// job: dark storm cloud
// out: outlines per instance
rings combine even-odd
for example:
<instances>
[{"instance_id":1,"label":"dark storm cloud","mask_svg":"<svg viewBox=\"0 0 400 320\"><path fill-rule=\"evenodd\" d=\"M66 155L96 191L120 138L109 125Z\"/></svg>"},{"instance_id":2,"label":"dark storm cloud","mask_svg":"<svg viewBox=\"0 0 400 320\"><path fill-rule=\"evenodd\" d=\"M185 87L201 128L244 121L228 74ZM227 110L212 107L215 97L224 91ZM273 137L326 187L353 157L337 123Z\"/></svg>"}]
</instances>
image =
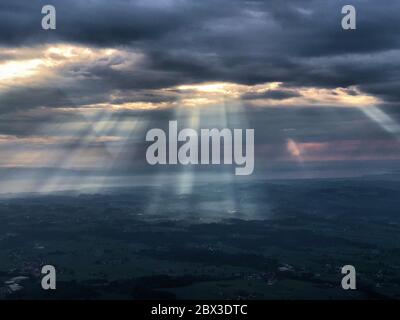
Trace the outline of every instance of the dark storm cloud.
<instances>
[{"instance_id":1,"label":"dark storm cloud","mask_svg":"<svg viewBox=\"0 0 400 320\"><path fill-rule=\"evenodd\" d=\"M307 0L285 1L246 1L224 0L186 1L104 1L53 0L52 4L57 8L58 26L56 31L43 31L40 27L40 11L44 1L25 1L3 0L0 5L0 43L4 46L35 44L61 41L78 43L90 46L127 46L143 52L146 57L146 65L132 73L128 70L117 71L101 66L88 66L87 71L107 83L106 87L98 82L99 87L112 89L159 88L190 82L213 81L229 81L246 84L253 84L271 81L281 81L290 86L345 87L357 84L361 89L391 101L399 101L398 77L394 76L395 68L400 66L400 57L382 62L378 54L399 48L400 44L398 32L400 25L398 17L400 2L389 0L384 4L376 1L352 1L357 8L358 26L357 31L344 31L341 27L341 7L348 2ZM358 63L356 55L373 54L377 57L366 64ZM334 60L334 56L343 56L341 61ZM324 58L312 63L314 58Z\"/></svg>"},{"instance_id":2,"label":"dark storm cloud","mask_svg":"<svg viewBox=\"0 0 400 320\"><path fill-rule=\"evenodd\" d=\"M37 1L3 0L0 5L0 45L7 47L36 45L60 42L71 42L90 47L115 47L142 53L144 58L139 66L115 70L108 64L88 64L75 67L85 79L79 79L74 87L59 84L59 90L67 92L74 103L82 104L111 101L105 97L117 89L122 95L113 101L172 101L177 98L171 94L156 94L154 90L183 84L208 81L227 81L250 85L273 81L284 82L286 87L312 86L328 88L357 86L362 90L391 102L400 102L398 72L400 65L399 19L400 1L390 0L384 2L355 0L351 2L357 9L358 26L356 31L344 31L341 27L341 9L348 1L291 0L287 1L202 0L114 1L98 0L94 1L58 0L50 1L57 9L57 31L44 31L40 29L41 7L49 1ZM22 91L6 93L1 108L30 107L46 105L45 101L52 101L54 106L61 106L66 102L60 92L52 88L32 89L28 86L26 95ZM273 99L282 99L286 93L266 93ZM24 103L18 96L25 99L28 94L32 99ZM8 58L5 53L0 59Z\"/></svg>"},{"instance_id":3,"label":"dark storm cloud","mask_svg":"<svg viewBox=\"0 0 400 320\"><path fill-rule=\"evenodd\" d=\"M6 94L2 94L2 96L0 100L2 105L9 106L13 106L12 110L5 109L1 111L17 111L23 109L28 109L36 107L43 107L50 106L54 107L71 105L71 101L66 95L64 91L62 91L56 87L43 87L39 88L31 87L20 87L13 89L9 90Z\"/></svg>"},{"instance_id":4,"label":"dark storm cloud","mask_svg":"<svg viewBox=\"0 0 400 320\"><path fill-rule=\"evenodd\" d=\"M109 94L101 91L103 85L82 87L82 83L76 86L63 86L62 84L58 84L42 86L26 85L13 88L0 95L0 114L17 112L42 107L54 108L63 107L67 107L69 108L83 106L81 105L100 103L109 100Z\"/></svg>"},{"instance_id":5,"label":"dark storm cloud","mask_svg":"<svg viewBox=\"0 0 400 320\"><path fill-rule=\"evenodd\" d=\"M264 99L282 100L295 97L299 97L302 95L298 93L299 92L284 90L270 90L265 92L259 93L253 93L243 94L241 98L245 100Z\"/></svg>"}]
</instances>

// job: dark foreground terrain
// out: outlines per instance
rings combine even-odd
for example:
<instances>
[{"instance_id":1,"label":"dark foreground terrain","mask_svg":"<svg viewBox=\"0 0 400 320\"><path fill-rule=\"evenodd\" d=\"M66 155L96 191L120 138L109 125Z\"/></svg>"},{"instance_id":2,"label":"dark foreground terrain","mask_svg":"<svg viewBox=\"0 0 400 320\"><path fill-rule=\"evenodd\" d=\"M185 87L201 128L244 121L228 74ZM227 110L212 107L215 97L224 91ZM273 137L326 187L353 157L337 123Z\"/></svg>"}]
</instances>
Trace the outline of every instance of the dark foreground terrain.
<instances>
[{"instance_id":1,"label":"dark foreground terrain","mask_svg":"<svg viewBox=\"0 0 400 320\"><path fill-rule=\"evenodd\" d=\"M178 194L171 188L127 188L101 194L59 194L43 196L26 195L22 198L3 198L0 202L0 299L7 299L133 299L153 298L168 299L371 299L400 298L400 184L397 179L346 179L342 180L316 180L243 183L235 185L219 184L194 186L190 193ZM57 270L57 290L49 292L41 289L41 267L45 264L53 264ZM341 267L347 264L355 265L357 272L357 291L341 290Z\"/></svg>"}]
</instances>

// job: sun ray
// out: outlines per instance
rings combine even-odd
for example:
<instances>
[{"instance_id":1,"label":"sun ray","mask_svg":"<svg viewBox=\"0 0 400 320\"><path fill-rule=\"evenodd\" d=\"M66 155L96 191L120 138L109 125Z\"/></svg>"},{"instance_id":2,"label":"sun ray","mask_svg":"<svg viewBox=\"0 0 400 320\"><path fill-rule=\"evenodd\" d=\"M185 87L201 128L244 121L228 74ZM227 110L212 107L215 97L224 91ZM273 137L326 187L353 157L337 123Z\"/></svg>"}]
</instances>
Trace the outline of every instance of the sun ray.
<instances>
[{"instance_id":1,"label":"sun ray","mask_svg":"<svg viewBox=\"0 0 400 320\"><path fill-rule=\"evenodd\" d=\"M376 123L385 131L389 133L395 137L396 139L400 140L400 125L391 117L386 113L379 108L375 106L367 106L363 107L359 107L358 109L360 110L372 120Z\"/></svg>"}]
</instances>

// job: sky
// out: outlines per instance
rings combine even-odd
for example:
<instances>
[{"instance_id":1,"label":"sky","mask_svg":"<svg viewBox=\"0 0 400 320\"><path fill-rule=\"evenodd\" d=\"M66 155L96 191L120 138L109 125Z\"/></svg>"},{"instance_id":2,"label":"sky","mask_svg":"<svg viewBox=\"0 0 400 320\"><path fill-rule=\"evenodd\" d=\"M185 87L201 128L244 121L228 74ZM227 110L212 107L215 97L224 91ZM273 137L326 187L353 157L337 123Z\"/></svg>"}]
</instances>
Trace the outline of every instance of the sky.
<instances>
[{"instance_id":1,"label":"sky","mask_svg":"<svg viewBox=\"0 0 400 320\"><path fill-rule=\"evenodd\" d=\"M0 179L3 183L0 192L18 192L30 189L49 190L64 183L68 172L78 172L79 177L120 176L152 174L154 179L167 170L182 172L182 180L192 179L197 169L204 176L203 168L151 168L145 163L146 133L150 128L168 128L168 120L177 120L181 127L204 128L255 128L255 178L334 177L396 171L400 156L400 36L400 1L351 0L357 11L357 30L343 30L341 26L341 8L350 1L294 0L283 1L235 0L113 0L62 0L41 1L1 0L0 9ZM41 7L47 4L55 5L57 15L57 30L41 29ZM71 184L81 184L80 180L75 176ZM211 166L208 171L219 170Z\"/></svg>"}]
</instances>

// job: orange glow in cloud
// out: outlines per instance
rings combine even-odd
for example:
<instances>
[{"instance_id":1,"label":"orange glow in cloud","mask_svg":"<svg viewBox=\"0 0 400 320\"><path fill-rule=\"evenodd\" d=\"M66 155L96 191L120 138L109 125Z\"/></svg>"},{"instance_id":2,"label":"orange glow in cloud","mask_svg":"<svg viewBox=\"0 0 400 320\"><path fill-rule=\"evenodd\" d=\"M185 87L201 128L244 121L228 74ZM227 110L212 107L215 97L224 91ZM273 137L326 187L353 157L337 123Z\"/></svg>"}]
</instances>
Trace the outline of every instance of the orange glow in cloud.
<instances>
[{"instance_id":1,"label":"orange glow in cloud","mask_svg":"<svg viewBox=\"0 0 400 320\"><path fill-rule=\"evenodd\" d=\"M78 64L84 63L89 65L94 63L103 64L107 64L107 58L118 57L124 57L125 67L129 64L130 67L141 60L142 56L138 54L121 50L107 48L105 49L89 48L81 46L65 44L42 46L31 48L21 48L17 50L6 50L6 53L15 58L6 61L0 64L0 89L6 90L10 88L28 84L33 85L44 83L65 80L63 72L65 68L71 67ZM110 68L117 68L122 66L115 65L111 65Z\"/></svg>"},{"instance_id":2,"label":"orange glow in cloud","mask_svg":"<svg viewBox=\"0 0 400 320\"><path fill-rule=\"evenodd\" d=\"M298 158L302 155L301 150L295 141L291 139L288 139L287 144L287 149L291 155L295 157L296 158Z\"/></svg>"},{"instance_id":3,"label":"orange glow in cloud","mask_svg":"<svg viewBox=\"0 0 400 320\"><path fill-rule=\"evenodd\" d=\"M398 141L374 140L366 142L359 140L350 140L326 142L305 142L307 143L296 142L291 139L289 139L287 143L287 149L292 156L303 161L334 161L357 160L371 160L375 159L380 160L391 160L400 159L400 145Z\"/></svg>"},{"instance_id":4,"label":"orange glow in cloud","mask_svg":"<svg viewBox=\"0 0 400 320\"><path fill-rule=\"evenodd\" d=\"M282 82L273 82L254 85L248 85L226 82L206 82L181 85L155 90L164 95L166 94L176 97L178 102L159 102L151 103L144 101L134 101L111 105L106 101L96 106L114 110L125 109L150 109L174 107L180 106L187 107L197 107L213 105L219 105L233 101L239 101L243 95L261 95L261 98L245 100L248 104L261 107L276 106L306 106L310 105L329 106L349 106L360 107L380 104L380 100L373 96L363 93L355 87L330 89L309 87L285 88ZM79 70L81 65L100 65L105 68L112 68L115 72L127 70L133 71L145 58L142 54L121 49L106 48L102 49L69 44L58 44L31 48L8 49L7 53L15 59L5 60L0 66L0 92L23 85L37 85L60 82L60 84L78 81L85 76L84 72L65 73L70 69ZM262 98L262 95L275 90L284 90L296 94L283 99ZM119 63L111 63L115 57Z\"/></svg>"},{"instance_id":5,"label":"orange glow in cloud","mask_svg":"<svg viewBox=\"0 0 400 320\"><path fill-rule=\"evenodd\" d=\"M4 82L18 78L24 78L33 76L40 68L43 64L43 61L40 59L29 59L31 60L14 61L10 61L0 64L0 81Z\"/></svg>"}]
</instances>

